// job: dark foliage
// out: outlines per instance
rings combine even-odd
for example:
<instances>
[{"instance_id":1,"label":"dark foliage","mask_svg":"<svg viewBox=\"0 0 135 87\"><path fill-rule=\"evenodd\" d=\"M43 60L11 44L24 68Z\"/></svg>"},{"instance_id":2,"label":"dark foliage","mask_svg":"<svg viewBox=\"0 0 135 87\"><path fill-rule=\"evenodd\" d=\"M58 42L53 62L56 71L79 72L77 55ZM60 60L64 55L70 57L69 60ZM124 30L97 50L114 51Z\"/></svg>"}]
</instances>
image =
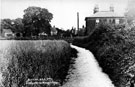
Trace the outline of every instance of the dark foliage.
<instances>
[{"instance_id":1,"label":"dark foliage","mask_svg":"<svg viewBox=\"0 0 135 87\"><path fill-rule=\"evenodd\" d=\"M48 9L38 7L34 6L30 6L32 7L28 7L28 8L24 10L25 15L24 13L23 17L24 31L24 36L29 36L33 35L34 36L38 36L39 33L44 32L48 34L49 36L50 34L51 28L50 30L51 26L50 21L52 20L53 16L53 14L48 11Z\"/></svg>"},{"instance_id":2,"label":"dark foliage","mask_svg":"<svg viewBox=\"0 0 135 87\"><path fill-rule=\"evenodd\" d=\"M67 43L72 43L73 39L74 38L68 37L64 37L54 36L50 36L48 37L21 37L11 38L8 40L63 40L69 42Z\"/></svg>"},{"instance_id":3,"label":"dark foliage","mask_svg":"<svg viewBox=\"0 0 135 87\"><path fill-rule=\"evenodd\" d=\"M107 73L112 80L116 87L124 87L132 77L131 78L130 74L134 75L134 73L135 73L133 68L131 69L129 68L134 67L135 61L135 54L134 56L135 48L135 42L134 44L135 37L133 37L134 33L133 35L134 30L126 30L123 25L115 26L117 25L104 24L100 24L100 25L96 27L93 33L92 33L88 36L74 39L73 44L77 45L81 47L84 47L90 50L94 55L99 63L99 65L103 68L103 72Z\"/></svg>"}]
</instances>

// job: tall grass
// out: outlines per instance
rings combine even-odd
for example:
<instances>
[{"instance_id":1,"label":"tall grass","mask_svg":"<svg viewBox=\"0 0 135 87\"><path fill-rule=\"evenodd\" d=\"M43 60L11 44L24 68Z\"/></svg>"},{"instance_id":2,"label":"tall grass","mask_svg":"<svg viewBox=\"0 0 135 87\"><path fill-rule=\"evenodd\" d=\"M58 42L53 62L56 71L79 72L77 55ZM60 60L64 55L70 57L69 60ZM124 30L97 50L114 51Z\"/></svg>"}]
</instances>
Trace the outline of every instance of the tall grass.
<instances>
[{"instance_id":1,"label":"tall grass","mask_svg":"<svg viewBox=\"0 0 135 87\"><path fill-rule=\"evenodd\" d=\"M3 83L2 82L7 79L9 78L5 77L2 77L8 75L8 65L11 58L10 51L10 45L14 42L12 41L4 40L0 40L0 87L4 87Z\"/></svg>"},{"instance_id":2,"label":"tall grass","mask_svg":"<svg viewBox=\"0 0 135 87\"><path fill-rule=\"evenodd\" d=\"M9 47L7 52L4 55L2 52L1 54L6 57L1 57L0 59L2 59L9 60L5 63L6 65L7 66L2 68L7 69L2 71L4 80L2 84L6 87L20 87L25 85L26 81L26 80L30 79L47 78L53 78L54 81L58 81L61 83L63 82L66 77L70 62L71 58L71 49L70 45L66 42L61 40L62 41L58 41L52 40L54 41L47 40L45 41L11 41L10 47Z\"/></svg>"}]
</instances>

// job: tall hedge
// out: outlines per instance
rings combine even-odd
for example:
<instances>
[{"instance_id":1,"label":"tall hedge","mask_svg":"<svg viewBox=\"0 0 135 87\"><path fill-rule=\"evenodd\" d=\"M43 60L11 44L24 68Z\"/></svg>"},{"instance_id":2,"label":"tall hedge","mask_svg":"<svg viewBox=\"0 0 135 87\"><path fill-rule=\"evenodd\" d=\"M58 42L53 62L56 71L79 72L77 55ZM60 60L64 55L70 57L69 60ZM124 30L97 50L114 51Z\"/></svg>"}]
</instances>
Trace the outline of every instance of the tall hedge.
<instances>
[{"instance_id":1,"label":"tall hedge","mask_svg":"<svg viewBox=\"0 0 135 87\"><path fill-rule=\"evenodd\" d=\"M125 87L130 81L133 75L134 77L135 73L134 67L135 63L135 44L134 42L135 38L134 33L133 35L134 30L127 30L124 25L119 25L103 24L99 24L95 29L93 33L88 36L84 37L82 37L74 39L73 44L83 47L84 47L90 50L94 55L99 63L99 65L103 68L103 72L107 73L113 82L116 86L117 87Z\"/></svg>"}]
</instances>

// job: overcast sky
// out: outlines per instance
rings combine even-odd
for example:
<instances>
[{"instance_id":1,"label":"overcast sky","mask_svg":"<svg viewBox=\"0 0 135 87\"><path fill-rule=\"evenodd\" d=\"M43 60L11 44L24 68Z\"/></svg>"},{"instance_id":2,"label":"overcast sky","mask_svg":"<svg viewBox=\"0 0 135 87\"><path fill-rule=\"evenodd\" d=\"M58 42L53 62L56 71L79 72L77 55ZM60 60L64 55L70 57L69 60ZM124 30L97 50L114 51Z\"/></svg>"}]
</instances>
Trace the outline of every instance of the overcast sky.
<instances>
[{"instance_id":1,"label":"overcast sky","mask_svg":"<svg viewBox=\"0 0 135 87\"><path fill-rule=\"evenodd\" d=\"M22 18L24 13L23 14L23 10L30 6L38 6L43 8L47 8L53 15L54 18L53 18L51 22L52 26L55 25L57 27L66 29L68 28L69 30L72 26L75 27L77 26L77 12L79 12L80 20L80 27L82 27L82 25L85 25L85 17L89 16L93 14L93 9L96 4L98 4L100 11L104 11L109 10L109 6L112 5L114 6L115 10L118 14L123 14L126 8L128 0L1 0L0 10L1 12L1 18L7 18L14 19L20 17Z\"/></svg>"}]
</instances>

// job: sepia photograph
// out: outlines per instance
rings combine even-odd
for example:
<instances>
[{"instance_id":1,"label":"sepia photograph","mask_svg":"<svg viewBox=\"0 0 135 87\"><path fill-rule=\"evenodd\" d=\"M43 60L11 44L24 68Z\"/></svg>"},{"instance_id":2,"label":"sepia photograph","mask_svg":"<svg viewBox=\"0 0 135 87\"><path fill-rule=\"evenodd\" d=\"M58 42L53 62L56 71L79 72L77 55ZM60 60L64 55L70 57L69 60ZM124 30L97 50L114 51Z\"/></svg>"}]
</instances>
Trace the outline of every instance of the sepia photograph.
<instances>
[{"instance_id":1,"label":"sepia photograph","mask_svg":"<svg viewBox=\"0 0 135 87\"><path fill-rule=\"evenodd\" d=\"M135 87L135 22L135 0L0 0L0 87Z\"/></svg>"}]
</instances>

